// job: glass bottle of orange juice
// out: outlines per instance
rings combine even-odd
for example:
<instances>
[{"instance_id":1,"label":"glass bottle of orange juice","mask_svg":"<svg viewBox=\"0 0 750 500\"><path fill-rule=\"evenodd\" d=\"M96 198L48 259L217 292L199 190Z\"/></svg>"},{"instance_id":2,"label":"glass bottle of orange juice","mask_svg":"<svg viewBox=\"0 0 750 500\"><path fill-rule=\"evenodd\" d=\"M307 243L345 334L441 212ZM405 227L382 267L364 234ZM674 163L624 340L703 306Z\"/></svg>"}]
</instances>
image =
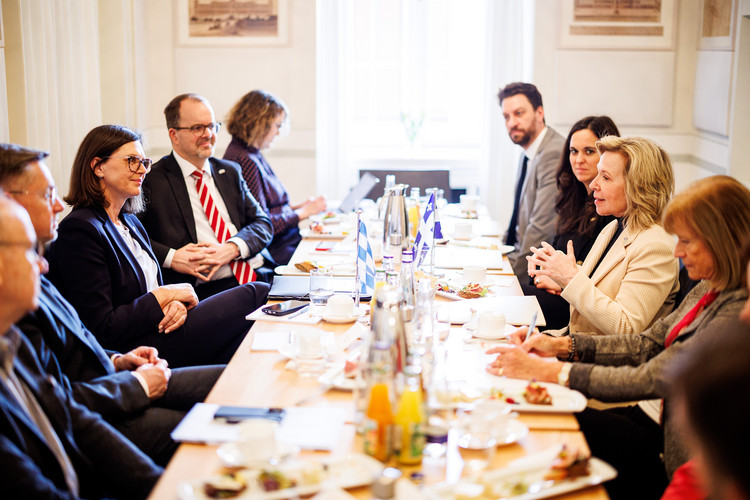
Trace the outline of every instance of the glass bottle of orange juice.
<instances>
[{"instance_id":1,"label":"glass bottle of orange juice","mask_svg":"<svg viewBox=\"0 0 750 500\"><path fill-rule=\"evenodd\" d=\"M405 386L398 403L398 409L394 419L395 427L394 444L398 449L398 462L405 465L414 465L421 462L425 440L424 426L425 418L420 372L415 366L407 366L404 370Z\"/></svg>"},{"instance_id":2,"label":"glass bottle of orange juice","mask_svg":"<svg viewBox=\"0 0 750 500\"><path fill-rule=\"evenodd\" d=\"M420 220L420 187L412 187L410 191L410 196L408 202L408 208L407 213L409 221L410 231L409 231L412 242L416 237Z\"/></svg>"}]
</instances>

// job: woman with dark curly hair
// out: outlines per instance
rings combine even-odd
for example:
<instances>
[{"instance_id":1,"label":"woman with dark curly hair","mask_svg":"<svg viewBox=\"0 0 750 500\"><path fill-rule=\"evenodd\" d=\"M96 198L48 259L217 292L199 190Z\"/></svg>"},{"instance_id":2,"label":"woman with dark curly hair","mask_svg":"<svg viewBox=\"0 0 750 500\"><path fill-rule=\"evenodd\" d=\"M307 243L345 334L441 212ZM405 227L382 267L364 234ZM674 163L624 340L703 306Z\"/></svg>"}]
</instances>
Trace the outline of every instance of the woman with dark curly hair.
<instances>
[{"instance_id":1,"label":"woman with dark curly hair","mask_svg":"<svg viewBox=\"0 0 750 500\"><path fill-rule=\"evenodd\" d=\"M607 116L587 116L574 124L567 137L556 176L558 191L555 207L558 216L555 237L551 245L556 249L566 252L568 240L573 242L579 264L584 261L601 230L610 222L614 220L614 216L601 216L597 214L590 184L597 174L597 166L600 156L595 145L596 141L607 135L619 136L619 131L612 119ZM567 325L570 319L570 304L560 296L558 287L550 280L540 278L538 283L521 284L524 294L536 296L544 313L548 329L558 329Z\"/></svg>"},{"instance_id":2,"label":"woman with dark curly hair","mask_svg":"<svg viewBox=\"0 0 750 500\"><path fill-rule=\"evenodd\" d=\"M243 176L252 194L271 219L274 230L274 237L267 249L273 259L272 265L283 265L288 263L301 239L298 227L299 221L327 209L325 197L310 198L298 204L291 204L287 191L260 151L269 147L284 125L288 117L287 108L281 100L266 92L259 90L253 90L242 97L230 112L227 121L227 129L232 136L232 140L224 155L224 159L234 161L240 164Z\"/></svg>"}]
</instances>

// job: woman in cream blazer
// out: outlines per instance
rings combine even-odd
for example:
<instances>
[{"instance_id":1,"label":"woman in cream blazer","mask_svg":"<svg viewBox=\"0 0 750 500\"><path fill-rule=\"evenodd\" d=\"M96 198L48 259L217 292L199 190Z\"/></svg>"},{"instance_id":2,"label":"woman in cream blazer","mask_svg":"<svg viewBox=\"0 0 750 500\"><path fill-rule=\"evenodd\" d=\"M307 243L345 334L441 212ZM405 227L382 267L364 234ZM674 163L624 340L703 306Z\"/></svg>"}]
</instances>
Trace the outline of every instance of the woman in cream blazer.
<instances>
[{"instance_id":1,"label":"woman in cream blazer","mask_svg":"<svg viewBox=\"0 0 750 500\"><path fill-rule=\"evenodd\" d=\"M607 334L637 334L671 311L678 288L678 263L673 254L675 241L660 225L661 216L674 190L674 179L670 158L659 146L647 139L637 137L623 138L609 136L596 143L601 157L596 178L591 183L598 215L613 215L618 218L602 230L582 266L576 265L575 250L569 241L567 254L555 250L545 242L541 248L533 248L529 261L529 273L536 280L549 281L571 305L571 320L567 328L547 332L556 335L572 333Z\"/></svg>"}]
</instances>

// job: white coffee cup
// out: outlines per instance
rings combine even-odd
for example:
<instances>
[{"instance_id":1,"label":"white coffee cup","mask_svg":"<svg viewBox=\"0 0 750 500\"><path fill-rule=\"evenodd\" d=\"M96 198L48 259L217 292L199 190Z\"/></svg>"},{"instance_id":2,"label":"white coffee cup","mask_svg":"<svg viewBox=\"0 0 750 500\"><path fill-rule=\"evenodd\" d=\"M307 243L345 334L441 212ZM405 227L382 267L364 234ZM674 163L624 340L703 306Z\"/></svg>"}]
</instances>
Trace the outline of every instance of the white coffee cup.
<instances>
[{"instance_id":1,"label":"white coffee cup","mask_svg":"<svg viewBox=\"0 0 750 500\"><path fill-rule=\"evenodd\" d=\"M333 295L328 301L326 305L325 312L325 316L346 317L351 317L354 313L354 302L352 298L346 295Z\"/></svg>"},{"instance_id":2,"label":"white coffee cup","mask_svg":"<svg viewBox=\"0 0 750 500\"><path fill-rule=\"evenodd\" d=\"M479 314L477 322L477 328L475 336L485 339L494 340L505 338L506 319L503 313L496 311L484 311Z\"/></svg>"},{"instance_id":3,"label":"white coffee cup","mask_svg":"<svg viewBox=\"0 0 750 500\"><path fill-rule=\"evenodd\" d=\"M465 281L472 283L476 283L480 284L486 282L486 274L487 270L486 267L481 266L477 265L468 265L463 267L463 276Z\"/></svg>"},{"instance_id":4,"label":"white coffee cup","mask_svg":"<svg viewBox=\"0 0 750 500\"><path fill-rule=\"evenodd\" d=\"M460 240L467 240L472 238L473 232L473 228L471 223L467 222L456 222L454 226L453 238Z\"/></svg>"},{"instance_id":5,"label":"white coffee cup","mask_svg":"<svg viewBox=\"0 0 750 500\"><path fill-rule=\"evenodd\" d=\"M463 209L468 211L471 210L473 211L477 209L479 205L480 198L478 195L464 194L459 196L460 203Z\"/></svg>"},{"instance_id":6,"label":"white coffee cup","mask_svg":"<svg viewBox=\"0 0 750 500\"><path fill-rule=\"evenodd\" d=\"M239 435L238 442L238 446L245 461L250 462L266 461L276 456L277 451L276 440L276 432L277 424L267 419L251 419L241 422L238 426Z\"/></svg>"}]
</instances>

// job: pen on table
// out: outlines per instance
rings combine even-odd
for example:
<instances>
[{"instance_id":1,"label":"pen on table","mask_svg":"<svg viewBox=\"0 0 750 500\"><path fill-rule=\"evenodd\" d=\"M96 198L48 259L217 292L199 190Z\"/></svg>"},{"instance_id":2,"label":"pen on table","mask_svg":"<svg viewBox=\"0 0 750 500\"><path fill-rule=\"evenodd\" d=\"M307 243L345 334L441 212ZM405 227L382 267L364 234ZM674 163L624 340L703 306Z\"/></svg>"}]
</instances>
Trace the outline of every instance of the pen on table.
<instances>
[{"instance_id":1,"label":"pen on table","mask_svg":"<svg viewBox=\"0 0 750 500\"><path fill-rule=\"evenodd\" d=\"M300 315L307 310L310 306L308 305L306 305L298 311L291 314L287 316L287 319L290 319Z\"/></svg>"},{"instance_id":2,"label":"pen on table","mask_svg":"<svg viewBox=\"0 0 750 500\"><path fill-rule=\"evenodd\" d=\"M531 321L528 328L526 336L525 341L529 339L535 328L536 327L537 317L538 312L536 310L533 314Z\"/></svg>"}]
</instances>

